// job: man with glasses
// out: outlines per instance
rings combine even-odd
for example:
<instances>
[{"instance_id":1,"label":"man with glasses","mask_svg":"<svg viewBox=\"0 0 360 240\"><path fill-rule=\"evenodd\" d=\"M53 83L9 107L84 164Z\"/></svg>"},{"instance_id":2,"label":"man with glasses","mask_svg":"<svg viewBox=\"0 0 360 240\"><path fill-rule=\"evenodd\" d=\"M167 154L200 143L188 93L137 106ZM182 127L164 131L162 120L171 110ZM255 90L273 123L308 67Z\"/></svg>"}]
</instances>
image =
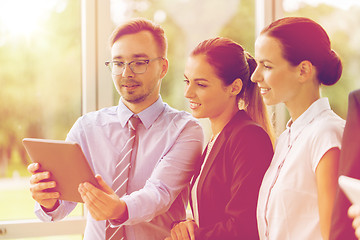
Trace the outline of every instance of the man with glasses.
<instances>
[{"instance_id":1,"label":"man with glasses","mask_svg":"<svg viewBox=\"0 0 360 240\"><path fill-rule=\"evenodd\" d=\"M196 162L202 151L203 133L200 125L190 114L173 109L163 102L160 96L160 85L168 69L168 62L166 58L167 44L163 29L149 20L137 19L118 27L110 38L112 60L104 63L110 68L114 84L121 97L118 106L102 109L98 111L86 114L78 119L67 136L68 141L77 142L81 147L90 165L93 169L101 189L87 183L80 184L79 191L86 206L90 213L87 220L84 239L163 239L170 234L171 224L176 221L185 219L185 210L187 206L188 186L192 176ZM38 202L35 212L42 221L57 221L69 214L77 204L59 200L59 193L47 191L54 186L52 182L45 182L49 175L44 172L36 172L39 166L31 163L28 169L33 175L30 181L33 198Z\"/></svg>"}]
</instances>

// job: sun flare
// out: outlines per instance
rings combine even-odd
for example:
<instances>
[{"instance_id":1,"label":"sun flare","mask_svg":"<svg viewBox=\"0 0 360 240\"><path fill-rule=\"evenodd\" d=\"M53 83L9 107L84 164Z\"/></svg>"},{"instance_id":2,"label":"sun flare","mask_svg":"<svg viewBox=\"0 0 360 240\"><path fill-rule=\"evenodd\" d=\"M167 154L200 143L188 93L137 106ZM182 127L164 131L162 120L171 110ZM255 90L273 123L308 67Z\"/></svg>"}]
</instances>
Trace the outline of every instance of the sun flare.
<instances>
[{"instance_id":1,"label":"sun flare","mask_svg":"<svg viewBox=\"0 0 360 240\"><path fill-rule=\"evenodd\" d=\"M0 0L0 31L1 35L6 35L14 37L24 36L28 37L41 29L42 25L47 19L51 11L55 9L59 4L60 0L10 0Z\"/></svg>"}]
</instances>

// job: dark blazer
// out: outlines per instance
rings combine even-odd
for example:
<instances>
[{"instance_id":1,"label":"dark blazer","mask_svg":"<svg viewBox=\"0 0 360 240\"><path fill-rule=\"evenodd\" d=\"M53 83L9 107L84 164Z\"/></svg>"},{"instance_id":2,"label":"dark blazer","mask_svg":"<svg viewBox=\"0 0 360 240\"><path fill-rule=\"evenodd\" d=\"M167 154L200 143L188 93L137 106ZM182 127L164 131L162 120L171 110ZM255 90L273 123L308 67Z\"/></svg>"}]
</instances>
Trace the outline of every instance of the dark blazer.
<instances>
[{"instance_id":1,"label":"dark blazer","mask_svg":"<svg viewBox=\"0 0 360 240\"><path fill-rule=\"evenodd\" d=\"M248 240L259 239L257 227L256 214L256 209L259 189L264 175L271 161L273 154L273 148L269 137L265 131L258 125L243 111L239 111L224 128L218 137L210 153L199 180L197 191L198 200L199 222L199 228L195 233L197 239L217 239L221 240L234 239L243 239ZM192 181L193 186L201 166L198 166L198 171ZM206 148L203 154L201 163L203 162L206 152Z\"/></svg>"},{"instance_id":2,"label":"dark blazer","mask_svg":"<svg viewBox=\"0 0 360 240\"><path fill-rule=\"evenodd\" d=\"M339 175L344 175L355 178L360 179L360 89L349 93L349 101L346 125L345 126L342 142L342 147L340 155L339 171ZM350 202L344 194L341 189L338 188L332 217L332 221L330 237L331 240L354 240L356 239L352 225L352 220L347 215L347 211L351 204Z\"/></svg>"}]
</instances>

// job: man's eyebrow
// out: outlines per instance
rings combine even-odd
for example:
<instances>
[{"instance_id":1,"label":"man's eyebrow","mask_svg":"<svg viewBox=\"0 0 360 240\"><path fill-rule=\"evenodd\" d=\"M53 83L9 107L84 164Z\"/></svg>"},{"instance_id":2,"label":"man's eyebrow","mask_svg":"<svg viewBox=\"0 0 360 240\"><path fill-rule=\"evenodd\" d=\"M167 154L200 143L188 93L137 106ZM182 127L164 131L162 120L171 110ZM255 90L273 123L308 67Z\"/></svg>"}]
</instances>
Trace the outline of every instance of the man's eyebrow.
<instances>
[{"instance_id":1,"label":"man's eyebrow","mask_svg":"<svg viewBox=\"0 0 360 240\"><path fill-rule=\"evenodd\" d=\"M149 58L149 57L148 55L144 53L139 53L141 54L134 54L130 57L133 59L145 58ZM118 56L114 56L113 59L123 59L124 57L120 55L116 55Z\"/></svg>"},{"instance_id":2,"label":"man's eyebrow","mask_svg":"<svg viewBox=\"0 0 360 240\"><path fill-rule=\"evenodd\" d=\"M148 58L149 56L147 54L143 53L141 54L135 54L134 53L133 58Z\"/></svg>"}]
</instances>

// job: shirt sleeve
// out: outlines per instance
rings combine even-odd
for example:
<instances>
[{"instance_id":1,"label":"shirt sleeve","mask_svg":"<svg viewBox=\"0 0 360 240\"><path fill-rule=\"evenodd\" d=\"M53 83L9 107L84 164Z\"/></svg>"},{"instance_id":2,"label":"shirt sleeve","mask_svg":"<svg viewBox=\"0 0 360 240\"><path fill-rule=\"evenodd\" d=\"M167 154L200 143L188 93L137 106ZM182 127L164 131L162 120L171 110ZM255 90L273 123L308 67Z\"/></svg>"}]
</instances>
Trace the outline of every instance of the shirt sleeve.
<instances>
[{"instance_id":1,"label":"shirt sleeve","mask_svg":"<svg viewBox=\"0 0 360 240\"><path fill-rule=\"evenodd\" d=\"M73 202L70 202L59 200L59 205L55 210L51 212L47 212L43 210L39 203L36 202L35 205L35 214L41 221L48 222L58 221L61 220L65 217L76 207L77 203Z\"/></svg>"},{"instance_id":2,"label":"shirt sleeve","mask_svg":"<svg viewBox=\"0 0 360 240\"><path fill-rule=\"evenodd\" d=\"M311 148L312 170L315 172L318 165L321 159L327 151L333 148L337 148L341 149L341 143L344 126L345 121L339 120L327 120L326 122L322 122L315 126L312 142L310 145L312 149Z\"/></svg>"},{"instance_id":3,"label":"shirt sleeve","mask_svg":"<svg viewBox=\"0 0 360 240\"><path fill-rule=\"evenodd\" d=\"M136 224L140 222L149 221L168 210L181 191L187 187L193 175L194 168L197 161L201 155L203 143L203 132L201 127L197 121L189 121L182 130L170 150L164 155L155 168L151 176L147 181L144 187L138 191L132 193L122 198L127 205L129 218L122 224L129 225ZM116 225L116 220L111 223Z\"/></svg>"}]
</instances>

